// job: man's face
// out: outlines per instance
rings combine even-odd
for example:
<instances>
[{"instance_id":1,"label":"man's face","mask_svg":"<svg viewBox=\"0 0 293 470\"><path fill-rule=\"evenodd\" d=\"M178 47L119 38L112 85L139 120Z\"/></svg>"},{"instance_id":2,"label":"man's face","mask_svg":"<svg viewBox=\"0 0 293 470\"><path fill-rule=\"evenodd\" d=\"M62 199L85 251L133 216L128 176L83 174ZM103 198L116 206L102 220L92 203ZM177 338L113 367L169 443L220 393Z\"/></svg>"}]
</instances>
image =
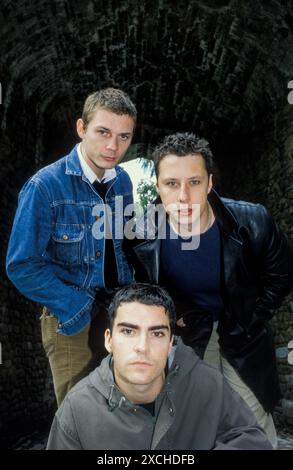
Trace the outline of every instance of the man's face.
<instances>
[{"instance_id":1,"label":"man's face","mask_svg":"<svg viewBox=\"0 0 293 470\"><path fill-rule=\"evenodd\" d=\"M160 163L159 168L159 174L157 182L157 188L163 204L173 223L189 224L194 220L195 216L202 215L207 209L207 197L212 187L212 175L208 175L203 157L199 154L192 154L181 157L171 154L164 157ZM196 209L191 206L195 204L200 204L199 213Z\"/></svg>"},{"instance_id":2,"label":"man's face","mask_svg":"<svg viewBox=\"0 0 293 470\"><path fill-rule=\"evenodd\" d=\"M159 306L144 305L138 302L121 303L118 309L111 334L108 329L105 333L105 346L107 350L113 354L115 380L120 389L124 392L130 391L131 396L137 387L144 386L146 391L155 389L160 390L164 382L164 371L169 353L172 346L172 339L169 318L163 307Z\"/></svg>"},{"instance_id":3,"label":"man's face","mask_svg":"<svg viewBox=\"0 0 293 470\"><path fill-rule=\"evenodd\" d=\"M97 109L92 119L85 128L84 123L82 119L78 119L77 124L77 132L82 141L81 148L83 156L88 164L98 177L102 177L106 169L112 168L120 162L128 148L131 142L134 130L134 121L132 117L128 115L119 115L104 109Z\"/></svg>"}]
</instances>

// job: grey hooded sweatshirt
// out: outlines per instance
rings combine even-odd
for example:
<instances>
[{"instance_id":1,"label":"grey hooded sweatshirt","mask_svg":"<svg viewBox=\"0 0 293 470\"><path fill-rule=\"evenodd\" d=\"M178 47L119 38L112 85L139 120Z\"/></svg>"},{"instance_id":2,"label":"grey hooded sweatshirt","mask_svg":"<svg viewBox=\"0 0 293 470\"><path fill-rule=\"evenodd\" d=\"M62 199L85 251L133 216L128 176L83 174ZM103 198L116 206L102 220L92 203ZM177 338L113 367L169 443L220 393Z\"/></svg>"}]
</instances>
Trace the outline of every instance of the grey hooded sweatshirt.
<instances>
[{"instance_id":1,"label":"grey hooded sweatshirt","mask_svg":"<svg viewBox=\"0 0 293 470\"><path fill-rule=\"evenodd\" d=\"M112 358L109 354L89 376L79 382L67 395L57 412L53 422L47 446L49 450L55 449L128 450L200 450L221 449L244 450L272 449L264 431L259 427L253 415L245 403L229 386L219 372L199 359L191 348L184 345L179 341L172 365L166 377L165 384L155 402L155 417L144 408L132 403L123 395L115 384L111 366Z\"/></svg>"}]
</instances>

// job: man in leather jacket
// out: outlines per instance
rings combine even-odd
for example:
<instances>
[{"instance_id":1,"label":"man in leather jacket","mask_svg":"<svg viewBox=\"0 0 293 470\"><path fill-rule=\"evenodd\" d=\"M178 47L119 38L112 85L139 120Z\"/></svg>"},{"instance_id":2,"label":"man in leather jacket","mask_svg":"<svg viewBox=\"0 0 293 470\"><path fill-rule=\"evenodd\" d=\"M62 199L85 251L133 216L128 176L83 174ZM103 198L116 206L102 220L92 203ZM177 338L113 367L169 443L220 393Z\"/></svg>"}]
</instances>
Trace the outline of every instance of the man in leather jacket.
<instances>
[{"instance_id":1,"label":"man in leather jacket","mask_svg":"<svg viewBox=\"0 0 293 470\"><path fill-rule=\"evenodd\" d=\"M280 398L280 391L272 333L268 322L289 292L292 284L292 261L286 237L280 230L265 207L261 205L219 197L213 187L213 156L207 141L188 133L178 133L165 138L153 152L159 197L155 205L150 205L142 219L137 221L134 239L125 239L125 248L134 267L136 280L161 284L168 289L176 303L179 314L177 329L185 343L193 347L207 361L220 369L230 384L246 401L254 413L259 423L266 431L273 446L277 446L276 434L272 418L270 413ZM193 243L187 249L182 246L188 241Z\"/></svg>"}]
</instances>

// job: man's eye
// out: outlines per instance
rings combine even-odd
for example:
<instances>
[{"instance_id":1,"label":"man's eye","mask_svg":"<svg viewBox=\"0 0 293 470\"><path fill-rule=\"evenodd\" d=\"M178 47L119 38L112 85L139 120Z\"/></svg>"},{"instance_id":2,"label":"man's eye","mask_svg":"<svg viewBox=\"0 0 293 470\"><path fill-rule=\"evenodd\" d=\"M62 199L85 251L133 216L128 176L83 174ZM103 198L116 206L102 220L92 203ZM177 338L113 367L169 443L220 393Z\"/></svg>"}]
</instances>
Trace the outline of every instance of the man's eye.
<instances>
[{"instance_id":1,"label":"man's eye","mask_svg":"<svg viewBox=\"0 0 293 470\"><path fill-rule=\"evenodd\" d=\"M128 135L122 135L120 136L121 140L126 141L130 139L130 135L126 134Z\"/></svg>"},{"instance_id":2,"label":"man's eye","mask_svg":"<svg viewBox=\"0 0 293 470\"><path fill-rule=\"evenodd\" d=\"M173 181L170 181L166 183L167 186L172 187L176 187L176 185L177 183Z\"/></svg>"},{"instance_id":3,"label":"man's eye","mask_svg":"<svg viewBox=\"0 0 293 470\"><path fill-rule=\"evenodd\" d=\"M123 328L121 331L123 334L128 336L132 334L133 332L134 331L128 328Z\"/></svg>"},{"instance_id":4,"label":"man's eye","mask_svg":"<svg viewBox=\"0 0 293 470\"><path fill-rule=\"evenodd\" d=\"M165 333L162 331L154 331L153 333L155 337L161 337L165 336Z\"/></svg>"},{"instance_id":5,"label":"man's eye","mask_svg":"<svg viewBox=\"0 0 293 470\"><path fill-rule=\"evenodd\" d=\"M193 186L199 185L201 181L199 180L193 180L189 183Z\"/></svg>"},{"instance_id":6,"label":"man's eye","mask_svg":"<svg viewBox=\"0 0 293 470\"><path fill-rule=\"evenodd\" d=\"M98 133L103 136L107 136L109 133L107 131L103 130L97 130L97 134Z\"/></svg>"}]
</instances>

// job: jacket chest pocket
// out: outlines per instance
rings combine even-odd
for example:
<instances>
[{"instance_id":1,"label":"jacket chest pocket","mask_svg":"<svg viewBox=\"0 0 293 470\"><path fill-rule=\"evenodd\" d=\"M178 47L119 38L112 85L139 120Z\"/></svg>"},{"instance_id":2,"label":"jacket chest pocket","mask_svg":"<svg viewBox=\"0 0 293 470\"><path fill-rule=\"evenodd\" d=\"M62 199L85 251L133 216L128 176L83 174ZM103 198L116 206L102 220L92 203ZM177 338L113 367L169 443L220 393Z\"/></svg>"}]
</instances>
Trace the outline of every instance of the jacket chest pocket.
<instances>
[{"instance_id":1,"label":"jacket chest pocket","mask_svg":"<svg viewBox=\"0 0 293 470\"><path fill-rule=\"evenodd\" d=\"M66 265L76 265L81 263L81 249L82 241L84 237L84 227L80 226L72 225L60 224L56 224L55 229L52 234L52 258L57 262Z\"/></svg>"}]
</instances>

